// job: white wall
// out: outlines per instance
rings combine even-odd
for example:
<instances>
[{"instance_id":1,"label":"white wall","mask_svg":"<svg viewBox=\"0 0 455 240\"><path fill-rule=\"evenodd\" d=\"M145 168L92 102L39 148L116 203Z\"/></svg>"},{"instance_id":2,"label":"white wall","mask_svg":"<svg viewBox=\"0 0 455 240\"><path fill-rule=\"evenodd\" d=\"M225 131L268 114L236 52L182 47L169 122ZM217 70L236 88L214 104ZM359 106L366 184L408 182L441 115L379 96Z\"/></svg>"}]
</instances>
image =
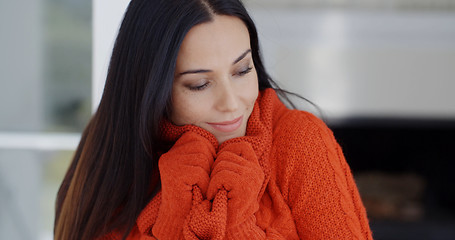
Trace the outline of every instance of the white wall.
<instances>
[{"instance_id":1,"label":"white wall","mask_svg":"<svg viewBox=\"0 0 455 240\"><path fill-rule=\"evenodd\" d=\"M92 77L93 81L92 90L92 111L95 111L100 101L104 86L108 66L114 43L123 15L130 0L93 0L93 14L92 18L93 24L93 66Z\"/></svg>"},{"instance_id":2,"label":"white wall","mask_svg":"<svg viewBox=\"0 0 455 240\"><path fill-rule=\"evenodd\" d=\"M329 118L342 118L355 116L366 117L382 117L455 118L455 16L454 12L336 10L291 10L287 9L275 10L262 8L251 11L258 26L264 51L265 62L275 79L291 90L302 94L315 102L325 110Z\"/></svg>"},{"instance_id":3,"label":"white wall","mask_svg":"<svg viewBox=\"0 0 455 240\"><path fill-rule=\"evenodd\" d=\"M263 48L265 63L275 80L281 83L286 88L301 94L318 104L325 112L330 120L354 116L363 117L386 117L455 118L455 70L455 13L448 11L401 11L383 10L379 11L367 10L336 10L266 7L258 3L252 3L250 11L259 29L259 35ZM107 4L107 0L94 0L94 7L94 102L95 107L101 93L114 36L127 1L118 1ZM109 12L105 10L108 5Z\"/></svg>"}]
</instances>

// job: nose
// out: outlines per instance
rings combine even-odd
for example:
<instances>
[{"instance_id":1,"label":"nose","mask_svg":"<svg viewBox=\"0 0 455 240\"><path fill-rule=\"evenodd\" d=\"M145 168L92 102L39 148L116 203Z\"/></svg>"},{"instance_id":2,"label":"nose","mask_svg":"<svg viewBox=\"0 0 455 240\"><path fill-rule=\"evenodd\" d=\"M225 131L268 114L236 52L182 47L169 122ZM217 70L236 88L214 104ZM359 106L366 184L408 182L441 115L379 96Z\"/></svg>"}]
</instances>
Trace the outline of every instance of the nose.
<instances>
[{"instance_id":1,"label":"nose","mask_svg":"<svg viewBox=\"0 0 455 240\"><path fill-rule=\"evenodd\" d=\"M222 112L234 112L238 110L239 104L237 94L235 89L230 83L230 81L226 81L218 86L216 106L217 110L221 111Z\"/></svg>"}]
</instances>

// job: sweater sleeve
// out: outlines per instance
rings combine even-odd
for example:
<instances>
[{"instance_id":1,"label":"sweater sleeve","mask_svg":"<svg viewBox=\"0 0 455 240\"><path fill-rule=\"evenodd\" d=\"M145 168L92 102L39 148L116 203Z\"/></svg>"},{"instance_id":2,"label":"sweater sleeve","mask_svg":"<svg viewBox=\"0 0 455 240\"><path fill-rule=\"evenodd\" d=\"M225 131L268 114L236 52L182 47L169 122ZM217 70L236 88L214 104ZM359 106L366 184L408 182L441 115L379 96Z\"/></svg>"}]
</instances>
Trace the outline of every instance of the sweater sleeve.
<instances>
[{"instance_id":1,"label":"sweater sleeve","mask_svg":"<svg viewBox=\"0 0 455 240\"><path fill-rule=\"evenodd\" d=\"M162 239L183 239L182 228L186 217L190 211L192 205L193 189L193 185L205 192L208 186L210 169L215 153L214 147L207 139L196 133L191 132L187 132L179 138L170 150L161 156L158 163L159 167L161 183L161 202L156 221L152 229L153 236Z\"/></svg>"},{"instance_id":2,"label":"sweater sleeve","mask_svg":"<svg viewBox=\"0 0 455 240\"><path fill-rule=\"evenodd\" d=\"M283 195L288 203L297 228L300 239L372 239L365 210L360 198L355 182L341 150L332 133L322 121L310 114L295 111L287 117L285 125L280 131L280 136L287 137L286 141L289 146L281 154L284 158L280 178L280 185L282 185Z\"/></svg>"}]
</instances>

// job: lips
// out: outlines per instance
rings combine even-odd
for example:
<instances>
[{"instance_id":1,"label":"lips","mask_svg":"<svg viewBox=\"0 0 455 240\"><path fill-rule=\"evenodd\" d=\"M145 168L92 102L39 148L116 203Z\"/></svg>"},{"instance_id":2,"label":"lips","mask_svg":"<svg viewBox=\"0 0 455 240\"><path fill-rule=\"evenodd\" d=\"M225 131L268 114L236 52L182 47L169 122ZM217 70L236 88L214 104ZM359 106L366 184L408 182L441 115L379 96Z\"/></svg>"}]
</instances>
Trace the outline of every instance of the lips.
<instances>
[{"instance_id":1,"label":"lips","mask_svg":"<svg viewBox=\"0 0 455 240\"><path fill-rule=\"evenodd\" d=\"M213 123L207 123L210 125L215 129L224 132L232 132L238 129L241 125L243 120L243 116L240 117L230 121L219 122Z\"/></svg>"}]
</instances>

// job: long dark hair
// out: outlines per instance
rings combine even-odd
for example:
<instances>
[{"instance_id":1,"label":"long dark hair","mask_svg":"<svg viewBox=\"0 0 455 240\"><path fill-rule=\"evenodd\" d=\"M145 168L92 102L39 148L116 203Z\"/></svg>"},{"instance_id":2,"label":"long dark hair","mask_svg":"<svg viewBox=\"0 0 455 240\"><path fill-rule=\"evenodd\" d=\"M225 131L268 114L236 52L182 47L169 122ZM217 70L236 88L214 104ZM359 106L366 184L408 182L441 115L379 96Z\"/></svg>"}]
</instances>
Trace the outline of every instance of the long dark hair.
<instances>
[{"instance_id":1,"label":"long dark hair","mask_svg":"<svg viewBox=\"0 0 455 240\"><path fill-rule=\"evenodd\" d=\"M266 72L261 59L257 34L255 25L240 1L236 0L132 0L127 9L116 40L110 63L104 91L99 107L84 131L75 155L58 192L54 230L55 239L92 239L114 230L122 232L125 238L131 230L139 214L160 186L157 164L160 147L160 122L170 112L170 99L177 55L181 44L187 32L195 25L211 21L214 15L227 15L239 17L246 25L249 31L252 56L258 76L260 90L267 88L278 88Z\"/></svg>"}]
</instances>

